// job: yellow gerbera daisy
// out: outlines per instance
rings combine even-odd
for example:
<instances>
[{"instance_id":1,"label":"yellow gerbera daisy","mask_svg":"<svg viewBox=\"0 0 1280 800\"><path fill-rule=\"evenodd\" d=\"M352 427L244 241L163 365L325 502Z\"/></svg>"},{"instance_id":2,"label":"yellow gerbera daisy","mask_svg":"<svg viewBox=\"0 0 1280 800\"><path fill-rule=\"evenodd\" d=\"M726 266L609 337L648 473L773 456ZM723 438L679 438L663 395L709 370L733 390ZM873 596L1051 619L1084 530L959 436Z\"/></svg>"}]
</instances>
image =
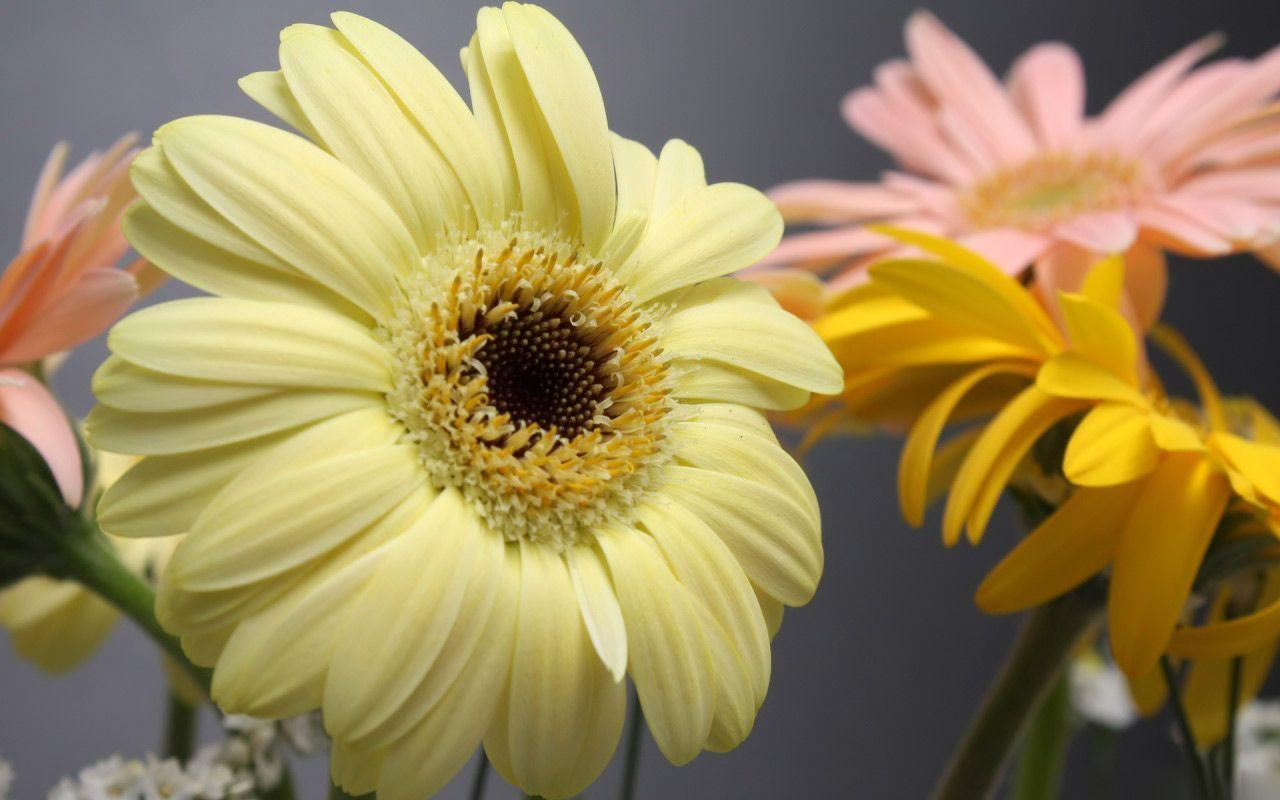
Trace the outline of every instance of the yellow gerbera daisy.
<instances>
[{"instance_id":1,"label":"yellow gerbera daisy","mask_svg":"<svg viewBox=\"0 0 1280 800\"><path fill-rule=\"evenodd\" d=\"M1062 421L1074 427L1062 458L1061 504L986 577L975 598L990 613L1015 612L1057 597L1111 566L1108 611L1110 643L1118 665L1134 680L1148 674L1168 648L1205 554L1232 497L1264 515L1280 500L1280 446L1243 438L1229 428L1220 396L1202 365L1174 333L1159 329L1155 339L1188 368L1200 391L1204 414L1170 399L1147 366L1136 334L1118 310L1125 276L1120 259L1103 260L1089 275L1081 293L1060 294L1061 329L1031 292L976 255L933 237L896 232L901 238L938 256L942 260L898 259L871 266L871 283L848 292L816 325L848 371L844 407L834 413L882 419L900 417L911 426L900 462L899 489L905 517L919 525L929 496L947 488L942 537L951 545L965 532L977 544L1006 485L1017 478L1035 444ZM994 417L939 449L937 443L947 423L992 412Z\"/></svg>"},{"instance_id":2,"label":"yellow gerbera daisy","mask_svg":"<svg viewBox=\"0 0 1280 800\"><path fill-rule=\"evenodd\" d=\"M698 152L674 140L659 155L609 132L595 75L572 35L544 9L515 3L479 11L477 31L462 56L472 94L469 108L428 60L390 30L354 14L334 14L335 29L297 24L281 34L280 71L250 74L241 86L307 138L238 118L194 116L165 125L135 163L133 178L143 201L125 222L131 243L169 273L217 296L171 302L135 313L110 334L111 357L97 375L89 435L101 447L146 456L103 498L101 524L122 536L187 533L161 583L157 612L197 663L214 666L213 697L225 710L277 718L321 707L334 744L333 775L347 791L416 800L440 788L482 742L501 775L531 794L570 797L595 779L615 749L625 711L624 675L632 677L657 744L673 763L737 745L748 734L770 678L769 624L813 595L823 564L816 500L802 471L780 448L760 410L793 408L840 387L840 368L815 334L757 287L722 276L751 264L778 243L782 220L764 196L740 184L707 184Z\"/></svg>"}]
</instances>

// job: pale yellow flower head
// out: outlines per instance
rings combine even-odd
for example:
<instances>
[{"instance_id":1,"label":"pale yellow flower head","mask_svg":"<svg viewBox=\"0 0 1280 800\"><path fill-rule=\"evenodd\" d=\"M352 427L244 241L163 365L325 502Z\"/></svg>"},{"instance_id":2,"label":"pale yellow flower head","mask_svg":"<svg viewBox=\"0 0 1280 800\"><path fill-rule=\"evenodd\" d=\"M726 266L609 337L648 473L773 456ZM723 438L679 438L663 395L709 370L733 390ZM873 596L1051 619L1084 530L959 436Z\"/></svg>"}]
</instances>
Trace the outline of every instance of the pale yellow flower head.
<instances>
[{"instance_id":1,"label":"pale yellow flower head","mask_svg":"<svg viewBox=\"0 0 1280 800\"><path fill-rule=\"evenodd\" d=\"M600 90L582 48L551 14L531 5L481 9L475 34L462 54L471 96L468 105L425 57L390 30L354 14L334 14L334 28L294 25L281 34L280 70L246 76L242 88L302 136L235 117L190 117L165 125L135 163L133 178L142 200L125 222L130 242L165 271L215 296L156 305L121 322L110 335L111 357L97 375L90 435L102 447L144 456L103 500L102 525L124 537L187 533L160 585L158 614L196 662L214 667L213 697L226 711L278 718L320 707L334 742L333 777L351 793L417 800L438 790L482 743L499 773L531 795L571 797L595 779L615 749L625 712L625 677L633 680L658 747L675 763L736 746L749 732L770 680L770 638L785 605L803 605L813 595L823 565L816 500L803 473L779 446L761 412L803 406L811 392L837 392L841 371L817 336L758 287L729 278L777 245L782 220L767 199L746 185L707 183L699 152L675 139L657 154L609 131Z\"/></svg>"}]
</instances>

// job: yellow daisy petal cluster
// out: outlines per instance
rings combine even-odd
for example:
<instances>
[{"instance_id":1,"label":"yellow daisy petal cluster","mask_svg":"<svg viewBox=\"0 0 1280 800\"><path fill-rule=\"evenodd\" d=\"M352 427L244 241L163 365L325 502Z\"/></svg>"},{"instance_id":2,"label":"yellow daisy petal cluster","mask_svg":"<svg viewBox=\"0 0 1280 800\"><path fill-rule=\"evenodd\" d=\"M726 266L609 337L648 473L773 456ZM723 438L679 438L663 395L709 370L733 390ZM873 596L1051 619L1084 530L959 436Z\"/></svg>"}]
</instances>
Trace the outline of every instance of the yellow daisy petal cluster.
<instances>
[{"instance_id":1,"label":"yellow daisy petal cluster","mask_svg":"<svg viewBox=\"0 0 1280 800\"><path fill-rule=\"evenodd\" d=\"M762 412L803 406L811 392L838 392L841 370L819 338L760 288L728 277L773 249L783 228L765 196L741 184L707 184L699 152L677 140L654 153L609 131L600 90L582 48L550 13L511 2L479 11L476 32L462 54L471 96L468 105L425 57L389 29L354 14L333 14L333 28L295 24L281 33L280 69L246 76L243 90L302 135L234 117L188 117L163 126L133 166L140 198L124 225L132 245L166 272L214 296L165 303L133 314L112 331L88 431L98 446L143 457L101 501L103 529L131 538L186 533L159 587L158 615L197 663L214 667L213 698L225 711L278 718L321 707L333 742L333 776L349 793L418 800L442 787L482 742L499 773L528 793L554 798L576 795L601 772L620 738L629 675L659 748L675 764L738 745L749 732L770 680L770 637L786 607L810 600L823 567L818 508L806 476L778 444Z\"/></svg>"},{"instance_id":2,"label":"yellow daisy petal cluster","mask_svg":"<svg viewBox=\"0 0 1280 800\"><path fill-rule=\"evenodd\" d=\"M947 492L942 525L944 542L980 541L1001 494L1011 482L1022 485L1055 507L1052 513L990 572L976 593L977 605L991 613L1011 613L1051 600L1109 569L1108 630L1115 661L1133 681L1149 675L1164 652L1194 656L1240 654L1274 638L1280 627L1280 607L1235 620L1182 629L1194 584L1215 533L1226 538L1224 515L1232 507L1274 530L1280 492L1280 445L1232 424L1224 403L1203 366L1176 333L1159 328L1152 339L1184 366L1200 392L1200 407L1169 397L1146 362L1142 343L1119 310L1124 282L1123 262L1103 260L1089 273L1081 292L1059 295L1060 319L1054 319L1036 294L976 255L946 241L913 233L893 233L935 257L891 260L872 266L870 282L843 295L816 325L848 372L843 404L829 415L909 425L899 471L900 500L907 520L920 525L928 499ZM1048 485L1034 449L1064 427L1070 432L1061 457L1059 486ZM947 424L982 419L940 447L938 442Z\"/></svg>"}]
</instances>

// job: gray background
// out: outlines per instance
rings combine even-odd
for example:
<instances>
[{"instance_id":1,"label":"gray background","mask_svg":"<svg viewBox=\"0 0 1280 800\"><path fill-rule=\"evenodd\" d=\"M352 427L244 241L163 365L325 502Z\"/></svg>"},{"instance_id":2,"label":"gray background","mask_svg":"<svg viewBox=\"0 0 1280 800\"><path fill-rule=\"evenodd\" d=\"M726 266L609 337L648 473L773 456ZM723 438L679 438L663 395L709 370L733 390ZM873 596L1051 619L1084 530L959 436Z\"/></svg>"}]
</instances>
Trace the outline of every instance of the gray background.
<instances>
[{"instance_id":1,"label":"gray background","mask_svg":"<svg viewBox=\"0 0 1280 800\"><path fill-rule=\"evenodd\" d=\"M1015 537L1014 523L1006 510L983 548L943 550L934 517L923 531L910 531L897 516L892 475L899 442L885 438L825 443L807 463L824 505L827 572L814 604L789 615L776 645L773 686L751 739L731 755L706 755L677 770L646 745L641 798L923 797L1016 630L1014 620L982 617L968 599L978 579ZM901 24L916 3L885 0L589 2L549 2L581 40L603 85L612 127L652 146L679 135L703 150L711 176L763 186L805 175L871 179L889 161L845 128L835 112L841 95L868 79L875 64L902 53ZM125 0L1 0L0 13L0 159L0 253L13 252L38 166L55 140L67 137L79 155L133 128L146 132L176 115L209 112L261 115L234 85L240 74L276 66L276 32L293 21L323 22L331 7L323 2ZM1083 0L1007 3L938 0L930 6L1001 71L1032 42L1057 38L1078 47L1087 65L1091 111L1158 59L1212 29L1228 33L1228 54L1254 57L1280 38L1280 3ZM40 797L58 776L116 751L139 755L157 744L162 692L156 660L141 636L124 623L99 655L69 678L41 676L0 644L0 754L14 762L19 775L16 800ZM1280 408L1275 353L1280 278L1247 257L1214 264L1177 264L1167 316L1196 343L1227 391L1251 390L1272 408ZM456 52L471 34L475 1L405 0L348 5L399 30L457 80ZM1168 719L1145 723L1121 740L1113 764L1114 797L1178 797L1185 765L1167 738ZM89 409L88 377L106 350L97 342L78 351L56 379L58 388L75 413ZM1067 796L1095 797L1086 745L1074 752ZM304 798L322 797L323 764L303 765ZM588 798L614 797L619 776L616 763ZM512 790L495 781L488 797L513 797ZM445 795L463 796L460 780Z\"/></svg>"}]
</instances>

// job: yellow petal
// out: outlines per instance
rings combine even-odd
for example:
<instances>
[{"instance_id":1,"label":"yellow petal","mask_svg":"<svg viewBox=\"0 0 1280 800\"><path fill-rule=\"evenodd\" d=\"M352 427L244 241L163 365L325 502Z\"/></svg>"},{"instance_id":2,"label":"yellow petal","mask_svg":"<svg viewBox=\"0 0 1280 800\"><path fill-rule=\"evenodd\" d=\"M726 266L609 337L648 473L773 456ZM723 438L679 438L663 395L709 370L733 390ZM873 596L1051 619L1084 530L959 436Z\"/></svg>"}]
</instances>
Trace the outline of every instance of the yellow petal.
<instances>
[{"instance_id":1,"label":"yellow petal","mask_svg":"<svg viewBox=\"0 0 1280 800\"><path fill-rule=\"evenodd\" d=\"M1221 395L1212 377L1194 351L1182 336L1169 326L1158 323L1150 332L1151 339L1181 366L1192 380L1213 430L1220 431L1230 429Z\"/></svg>"},{"instance_id":2,"label":"yellow petal","mask_svg":"<svg viewBox=\"0 0 1280 800\"><path fill-rule=\"evenodd\" d=\"M629 285L637 300L644 302L681 288L743 269L753 264L774 249L781 237L783 226L781 216L771 202L757 190L740 184L719 183L689 192L664 215L651 217L646 234L629 261L617 271L618 279Z\"/></svg>"},{"instance_id":3,"label":"yellow petal","mask_svg":"<svg viewBox=\"0 0 1280 800\"><path fill-rule=\"evenodd\" d=\"M107 341L112 352L139 366L161 372L198 379L281 387L340 388L385 392L391 388L390 356L363 325L323 310L290 304L216 298L189 298L148 307L127 317L113 328Z\"/></svg>"},{"instance_id":4,"label":"yellow petal","mask_svg":"<svg viewBox=\"0 0 1280 800\"><path fill-rule=\"evenodd\" d=\"M604 532L598 537L610 567L626 623L630 649L630 670L652 735L666 758L677 766L688 762L702 750L712 727L716 697L712 658L703 637L695 599L676 579L651 540L634 530L620 530Z\"/></svg>"},{"instance_id":5,"label":"yellow petal","mask_svg":"<svg viewBox=\"0 0 1280 800\"><path fill-rule=\"evenodd\" d=\"M239 79L238 86L252 99L268 111L309 139L323 147L325 144L303 111L280 70L254 72Z\"/></svg>"},{"instance_id":6,"label":"yellow petal","mask_svg":"<svg viewBox=\"0 0 1280 800\"><path fill-rule=\"evenodd\" d=\"M946 263L925 260L895 259L875 263L870 270L873 281L888 287L900 296L960 330L982 334L1024 349L1030 356L1052 353L1052 343L1037 327L1036 318L1027 314L1022 303L1016 301L998 285L965 269Z\"/></svg>"},{"instance_id":7,"label":"yellow petal","mask_svg":"<svg viewBox=\"0 0 1280 800\"><path fill-rule=\"evenodd\" d=\"M1109 633L1117 665L1134 679L1151 670L1165 650L1186 602L1195 576L1228 499L1229 487L1226 478L1199 454L1168 453L1147 480L1124 530L1115 555L1108 608Z\"/></svg>"},{"instance_id":8,"label":"yellow petal","mask_svg":"<svg viewBox=\"0 0 1280 800\"><path fill-rule=\"evenodd\" d=\"M420 251L425 252L444 230L466 226L466 198L453 172L405 114L377 76L367 68L340 33L321 26L307 25L290 28L297 31L281 38L280 53L281 68L294 96L330 152L377 190L398 215Z\"/></svg>"},{"instance_id":9,"label":"yellow petal","mask_svg":"<svg viewBox=\"0 0 1280 800\"><path fill-rule=\"evenodd\" d=\"M1042 391L1060 397L1100 400L1110 400L1141 406L1146 406L1145 400L1134 384L1078 353L1066 352L1049 359L1040 370L1037 376L1037 384Z\"/></svg>"},{"instance_id":10,"label":"yellow petal","mask_svg":"<svg viewBox=\"0 0 1280 800\"><path fill-rule=\"evenodd\" d=\"M673 394L677 399L688 402L724 402L768 410L795 410L806 404L812 395L807 390L726 364L709 362L672 363L670 367L674 386Z\"/></svg>"},{"instance_id":11,"label":"yellow petal","mask_svg":"<svg viewBox=\"0 0 1280 800\"><path fill-rule=\"evenodd\" d=\"M1175 631L1168 648L1171 655L1182 658L1205 659L1228 658L1252 652L1273 645L1280 637L1280 600L1273 597L1271 601L1250 614L1228 620L1205 625L1182 627Z\"/></svg>"},{"instance_id":12,"label":"yellow petal","mask_svg":"<svg viewBox=\"0 0 1280 800\"><path fill-rule=\"evenodd\" d=\"M1272 502L1280 505L1280 447L1270 444L1249 441L1233 434L1217 434L1212 438L1216 448L1227 460L1231 466L1245 477L1255 489Z\"/></svg>"},{"instance_id":13,"label":"yellow petal","mask_svg":"<svg viewBox=\"0 0 1280 800\"><path fill-rule=\"evenodd\" d=\"M943 540L949 546L958 542L962 527L966 527L971 543L979 541L997 501L1018 462L1039 436L1053 424L1079 408L1079 403L1049 396L1031 385L1017 395L985 428L967 455L952 485L944 513Z\"/></svg>"},{"instance_id":14,"label":"yellow petal","mask_svg":"<svg viewBox=\"0 0 1280 800\"><path fill-rule=\"evenodd\" d=\"M385 753L381 751L373 752L357 751L338 741L332 741L331 745L330 758L330 777L334 784L342 788L349 794L355 796L373 793L377 787L378 781L385 759Z\"/></svg>"},{"instance_id":15,"label":"yellow petal","mask_svg":"<svg viewBox=\"0 0 1280 800\"><path fill-rule=\"evenodd\" d=\"M934 399L917 418L911 429L901 452L897 476L900 506L904 517L910 525L917 526L922 524L928 493L929 478L932 473L932 461L939 437L959 402L978 384L987 378L997 374L1021 374L1030 377L1034 373L1029 366L1010 362L998 362L972 370L954 382Z\"/></svg>"},{"instance_id":16,"label":"yellow petal","mask_svg":"<svg viewBox=\"0 0 1280 800\"><path fill-rule=\"evenodd\" d=\"M491 149L474 116L448 80L429 60L396 33L369 19L347 12L336 12L331 16L335 25L382 80L424 134L464 188L474 210L485 219L500 220L508 208L496 153Z\"/></svg>"},{"instance_id":17,"label":"yellow petal","mask_svg":"<svg viewBox=\"0 0 1280 800\"><path fill-rule=\"evenodd\" d=\"M620 736L625 695L622 683L614 681L594 651L580 613L569 570L562 557L542 545L525 543L521 545L522 578L517 630L506 713L497 712L505 720L510 758L508 779L528 794L539 794L549 798L565 798L579 791L602 771ZM591 734L606 740L598 747L587 742ZM638 655L635 649L630 650L633 661ZM579 761L589 754L590 763Z\"/></svg>"},{"instance_id":18,"label":"yellow petal","mask_svg":"<svg viewBox=\"0 0 1280 800\"><path fill-rule=\"evenodd\" d=\"M805 510L791 498L771 487L741 478L713 471L672 465L668 468L669 482L663 492L702 519L726 544L753 583L788 605L797 606L807 603L814 593L823 568L823 555L820 530Z\"/></svg>"},{"instance_id":19,"label":"yellow petal","mask_svg":"<svg viewBox=\"0 0 1280 800\"><path fill-rule=\"evenodd\" d=\"M13 646L18 655L50 674L62 674L82 663L95 652L110 633L119 617L119 612L111 605L78 584L58 582L36 576L26 579L0 593L0 621L11 633ZM44 612L37 616L30 613L30 606L37 606Z\"/></svg>"},{"instance_id":20,"label":"yellow petal","mask_svg":"<svg viewBox=\"0 0 1280 800\"><path fill-rule=\"evenodd\" d=\"M1123 256L1117 254L1101 259L1091 266L1085 277L1081 293L1094 302L1110 309L1119 310L1125 286L1125 265Z\"/></svg>"},{"instance_id":21,"label":"yellow petal","mask_svg":"<svg viewBox=\"0 0 1280 800\"><path fill-rule=\"evenodd\" d=\"M530 4L508 3L502 9L518 59L543 124L568 178L564 194L574 199L573 212L578 221L582 240L589 248L599 250L613 227L617 196L609 131L603 99L590 63L571 33L553 16L542 8Z\"/></svg>"},{"instance_id":22,"label":"yellow petal","mask_svg":"<svg viewBox=\"0 0 1280 800\"><path fill-rule=\"evenodd\" d=\"M659 345L675 359L696 361L709 360L725 363L814 392L835 395L843 386L842 371L827 348L809 326L779 307L761 287L733 279L722 279L701 284L682 298L676 308L665 320L659 336Z\"/></svg>"},{"instance_id":23,"label":"yellow petal","mask_svg":"<svg viewBox=\"0 0 1280 800\"><path fill-rule=\"evenodd\" d=\"M767 630L771 639L777 635L782 623L786 607L779 601L753 585L756 596L766 623Z\"/></svg>"},{"instance_id":24,"label":"yellow petal","mask_svg":"<svg viewBox=\"0 0 1280 800\"><path fill-rule=\"evenodd\" d=\"M615 681L620 681L625 677L627 661L627 646L625 626L617 598L601 554L591 547L576 546L567 551L566 556L579 606L589 636L597 654Z\"/></svg>"},{"instance_id":25,"label":"yellow petal","mask_svg":"<svg viewBox=\"0 0 1280 800\"><path fill-rule=\"evenodd\" d=\"M375 318L384 319L390 313L396 274L410 270L419 260L412 238L386 201L349 169L317 147L296 136L259 123L228 117L188 117L165 125L155 134L167 157L189 186L221 215L288 264L350 300Z\"/></svg>"},{"instance_id":26,"label":"yellow petal","mask_svg":"<svg viewBox=\"0 0 1280 800\"><path fill-rule=\"evenodd\" d=\"M984 579L975 596L975 602L983 611L993 614L1012 613L1037 605L1067 592L1102 570L1111 560L1132 506L1142 488L1141 481L1129 484L1097 489L1078 489L1050 516L1020 542Z\"/></svg>"},{"instance_id":27,"label":"yellow petal","mask_svg":"<svg viewBox=\"0 0 1280 800\"><path fill-rule=\"evenodd\" d=\"M1081 486L1110 486L1134 480L1145 475L1155 468L1161 453L1152 434L1148 415L1141 409L1122 403L1104 403L1097 406L1085 416L1073 434L1066 448L1063 465L1065 475L1071 482Z\"/></svg>"},{"instance_id":28,"label":"yellow petal","mask_svg":"<svg viewBox=\"0 0 1280 800\"><path fill-rule=\"evenodd\" d=\"M1134 330L1119 312L1082 295L1059 293L1059 304L1073 350L1133 386L1138 386L1138 346Z\"/></svg>"}]
</instances>

